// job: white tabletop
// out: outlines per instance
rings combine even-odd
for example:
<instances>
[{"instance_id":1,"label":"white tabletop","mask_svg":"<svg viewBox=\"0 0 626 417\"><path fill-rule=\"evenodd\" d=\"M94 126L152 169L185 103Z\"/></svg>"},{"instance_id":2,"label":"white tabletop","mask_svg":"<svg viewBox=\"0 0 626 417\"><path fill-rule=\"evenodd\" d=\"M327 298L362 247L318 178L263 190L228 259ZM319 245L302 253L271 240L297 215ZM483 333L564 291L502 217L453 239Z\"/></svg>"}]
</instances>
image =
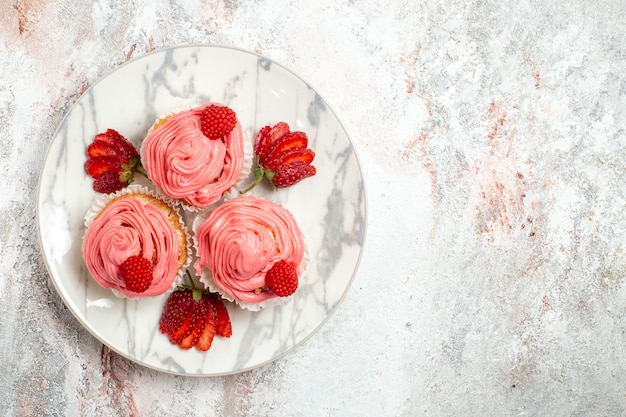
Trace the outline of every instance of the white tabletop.
<instances>
[{"instance_id":1,"label":"white tabletop","mask_svg":"<svg viewBox=\"0 0 626 417\"><path fill-rule=\"evenodd\" d=\"M390 7L376 1L206 1L56 2L24 1L0 6L0 127L2 172L0 210L1 285L4 295L0 308L0 407L6 416L135 416L178 415L219 416L413 416L510 415L616 416L626 414L626 226L624 211L626 204L626 8L622 1L557 3L539 2L392 1ZM124 63L156 50L190 44L234 47L262 55L299 75L328 102L349 134L363 172L367 198L367 230L362 258L351 286L332 315L315 334L277 360L245 372L224 376L198 377L174 375L146 367L115 352L90 333L65 304L49 275L39 242L36 215L37 187L49 144L65 115L87 89Z\"/></svg>"}]
</instances>

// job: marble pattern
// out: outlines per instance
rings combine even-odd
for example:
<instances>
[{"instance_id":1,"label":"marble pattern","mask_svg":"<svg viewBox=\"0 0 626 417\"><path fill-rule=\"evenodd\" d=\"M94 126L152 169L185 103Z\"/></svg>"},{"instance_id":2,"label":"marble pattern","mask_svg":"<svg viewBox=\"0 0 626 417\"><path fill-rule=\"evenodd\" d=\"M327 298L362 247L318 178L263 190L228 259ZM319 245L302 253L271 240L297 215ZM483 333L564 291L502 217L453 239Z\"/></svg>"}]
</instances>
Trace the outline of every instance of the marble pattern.
<instances>
[{"instance_id":1,"label":"marble pattern","mask_svg":"<svg viewBox=\"0 0 626 417\"><path fill-rule=\"evenodd\" d=\"M369 0L318 1L104 1L92 2L21 0L0 5L0 125L2 173L0 211L0 286L4 295L0 308L0 405L5 415L106 416L198 415L203 416L447 416L470 415L544 416L618 416L626 414L625 266L624 235L626 133L626 9L622 0L553 2L525 1L398 0L388 4ZM368 199L367 236L361 263L351 288L322 329L296 349L268 365L235 375L204 378L177 377L136 364L101 344L69 311L48 275L37 237L35 191L47 148L67 111L90 86L125 62L160 48L188 44L218 44L256 51L302 76L334 109L350 135L363 170Z\"/></svg>"},{"instance_id":2,"label":"marble pattern","mask_svg":"<svg viewBox=\"0 0 626 417\"><path fill-rule=\"evenodd\" d=\"M330 316L348 289L358 266L364 240L366 211L362 173L347 134L330 108L311 87L284 68L264 57L237 49L206 46L189 46L160 50L127 63L88 89L67 114L52 141L42 169L38 198L38 222L43 252L53 281L66 304L82 324L108 347L127 358L154 369L177 374L207 376L235 373L269 363L291 350L313 334ZM183 352L158 331L158 323L166 296L130 300L116 297L112 291L101 288L91 279L82 260L81 246L85 230L85 214L98 196L91 188L91 180L83 171L87 146L96 134L110 128L117 130L140 148L143 138L155 119L178 109L213 101L220 102L235 109L251 149L257 131L263 126L281 121L289 123L293 130L303 130L310 138L309 146L316 151L315 165L320 174L291 188L276 192L264 182L249 193L279 202L295 216L304 237L309 268L301 275L299 292L283 305L256 312L243 311L233 303L228 303L233 325L233 336L227 340L218 338L208 353L193 350ZM194 217L204 212L182 213L191 234ZM239 188L243 189L255 179L251 175ZM238 198L235 189L228 198Z\"/></svg>"}]
</instances>

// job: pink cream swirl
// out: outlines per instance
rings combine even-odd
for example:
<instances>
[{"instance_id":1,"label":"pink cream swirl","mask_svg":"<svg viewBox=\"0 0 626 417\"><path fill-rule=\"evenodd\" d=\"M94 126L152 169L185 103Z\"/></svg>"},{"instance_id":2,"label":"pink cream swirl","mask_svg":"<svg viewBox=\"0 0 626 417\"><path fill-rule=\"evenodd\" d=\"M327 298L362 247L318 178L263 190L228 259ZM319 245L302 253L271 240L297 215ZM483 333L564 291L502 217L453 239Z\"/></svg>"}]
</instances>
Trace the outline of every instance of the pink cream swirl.
<instances>
[{"instance_id":1,"label":"pink cream swirl","mask_svg":"<svg viewBox=\"0 0 626 417\"><path fill-rule=\"evenodd\" d=\"M281 206L270 201L250 196L245 196L226 201L211 213L205 221L201 223L196 232L198 259L195 265L198 275L202 275L202 268L206 267L212 274L213 280L217 286L234 299L247 303L258 303L277 296L265 289L265 274L278 259L294 263L299 274L304 254L304 246L302 235L292 214Z\"/></svg>"},{"instance_id":2,"label":"pink cream swirl","mask_svg":"<svg viewBox=\"0 0 626 417\"><path fill-rule=\"evenodd\" d=\"M83 244L83 258L92 277L101 287L114 289L126 297L145 297L163 294L170 288L178 273L180 244L179 236L162 209L152 204L146 204L137 198L129 197L121 197L110 202L94 220L87 230ZM153 261L153 281L148 289L140 294L127 290L119 271L119 266L131 255L137 255Z\"/></svg>"},{"instance_id":3,"label":"pink cream swirl","mask_svg":"<svg viewBox=\"0 0 626 417\"><path fill-rule=\"evenodd\" d=\"M156 128L145 138L142 150L142 161L153 183L169 197L179 200L188 205L200 208L206 208L220 200L224 193L230 189L238 179L244 165L243 134L239 122L230 134L219 140L210 140L201 131L200 115L207 106L220 104L214 103L207 103L198 107L177 113Z\"/></svg>"}]
</instances>

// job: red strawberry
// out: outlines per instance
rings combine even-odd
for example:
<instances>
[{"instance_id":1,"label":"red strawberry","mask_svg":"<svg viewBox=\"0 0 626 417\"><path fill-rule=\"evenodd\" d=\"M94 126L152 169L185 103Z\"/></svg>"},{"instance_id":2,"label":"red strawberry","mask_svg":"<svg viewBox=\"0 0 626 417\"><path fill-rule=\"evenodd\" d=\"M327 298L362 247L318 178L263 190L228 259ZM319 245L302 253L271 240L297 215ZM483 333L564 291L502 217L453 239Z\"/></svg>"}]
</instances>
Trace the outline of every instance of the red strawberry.
<instances>
[{"instance_id":1,"label":"red strawberry","mask_svg":"<svg viewBox=\"0 0 626 417\"><path fill-rule=\"evenodd\" d=\"M93 181L93 189L97 192L107 194L118 190L123 188L127 184L120 179L120 173L115 171L106 171L105 173Z\"/></svg>"},{"instance_id":2,"label":"red strawberry","mask_svg":"<svg viewBox=\"0 0 626 417\"><path fill-rule=\"evenodd\" d=\"M168 336L170 342L177 345L183 349L189 349L194 346L201 351L206 351L211 347L215 334L228 338L232 335L232 325L228 311L221 298L217 294L205 293L195 288L192 284L193 289L183 286L169 296L164 307L160 321L159 328L162 333Z\"/></svg>"},{"instance_id":3,"label":"red strawberry","mask_svg":"<svg viewBox=\"0 0 626 417\"><path fill-rule=\"evenodd\" d=\"M87 154L88 158L84 165L86 172L94 179L93 186L94 190L101 193L111 193L119 190L132 182L134 173L137 172L144 174L141 168L139 154L132 144L116 131L109 128L106 132L97 134L94 138L93 142L87 147Z\"/></svg>"},{"instance_id":4,"label":"red strawberry","mask_svg":"<svg viewBox=\"0 0 626 417\"><path fill-rule=\"evenodd\" d=\"M150 260L139 256L130 256L121 264L119 269L126 288L131 291L138 293L143 293L148 289L153 279L153 268Z\"/></svg>"},{"instance_id":5,"label":"red strawberry","mask_svg":"<svg viewBox=\"0 0 626 417\"><path fill-rule=\"evenodd\" d=\"M288 124L284 122L279 122L272 127L268 126L261 128L257 135L254 147L254 151L256 155L265 155L267 151L274 141L281 137L290 132L290 129Z\"/></svg>"},{"instance_id":6,"label":"red strawberry","mask_svg":"<svg viewBox=\"0 0 626 417\"><path fill-rule=\"evenodd\" d=\"M220 139L229 134L235 127L237 123L237 120L235 112L227 106L211 105L204 109L200 116L201 130L205 136L212 140Z\"/></svg>"},{"instance_id":7,"label":"red strawberry","mask_svg":"<svg viewBox=\"0 0 626 417\"><path fill-rule=\"evenodd\" d=\"M183 339L191 334L197 319L197 315L196 302L193 297L192 290L186 289L174 291L168 298L161 317L159 326L161 333L166 334L173 344L179 344Z\"/></svg>"},{"instance_id":8,"label":"red strawberry","mask_svg":"<svg viewBox=\"0 0 626 417\"><path fill-rule=\"evenodd\" d=\"M104 133L100 133L95 136L93 142L103 145L107 145L114 150L115 154L122 160L127 161L134 157L140 157L134 146L129 141L116 131L112 129L107 129Z\"/></svg>"},{"instance_id":9,"label":"red strawberry","mask_svg":"<svg viewBox=\"0 0 626 417\"><path fill-rule=\"evenodd\" d=\"M189 349L196 344L204 330L206 319L206 309L205 304L194 299L194 306L195 312L194 316L195 320L191 326L192 330L189 335L182 339L178 344L181 348L185 349Z\"/></svg>"},{"instance_id":10,"label":"red strawberry","mask_svg":"<svg viewBox=\"0 0 626 417\"><path fill-rule=\"evenodd\" d=\"M224 303L221 297L215 294L213 294L211 299L212 303L215 308L216 312L216 333L220 336L228 338L232 335L232 325L227 308Z\"/></svg>"},{"instance_id":11,"label":"red strawberry","mask_svg":"<svg viewBox=\"0 0 626 417\"><path fill-rule=\"evenodd\" d=\"M298 277L297 272L292 263L282 260L278 260L267 272L265 278L265 284L270 291L281 297L291 296L296 290L298 286Z\"/></svg>"},{"instance_id":12,"label":"red strawberry","mask_svg":"<svg viewBox=\"0 0 626 417\"><path fill-rule=\"evenodd\" d=\"M279 167L287 165L293 162L300 161L308 165L314 160L315 154L312 150L307 148L303 149L299 148L297 149L291 149L284 152L274 159L269 160L266 164L267 167L271 169L276 169Z\"/></svg>"},{"instance_id":13,"label":"red strawberry","mask_svg":"<svg viewBox=\"0 0 626 417\"><path fill-rule=\"evenodd\" d=\"M89 145L87 149L87 154L89 158L102 157L110 157L117 158L118 156L117 150L111 145L105 142L101 141L95 141Z\"/></svg>"},{"instance_id":14,"label":"red strawberry","mask_svg":"<svg viewBox=\"0 0 626 417\"><path fill-rule=\"evenodd\" d=\"M289 132L273 142L266 152L259 157L259 163L265 167L270 168L267 164L271 161L278 159L282 154L291 150L295 150L306 149L308 144L308 137L302 132Z\"/></svg>"},{"instance_id":15,"label":"red strawberry","mask_svg":"<svg viewBox=\"0 0 626 417\"><path fill-rule=\"evenodd\" d=\"M121 170L121 166L118 160L115 156L96 156L87 160L84 165L86 171L92 178L96 179L105 173L111 171L117 171L118 175Z\"/></svg>"},{"instance_id":16,"label":"red strawberry","mask_svg":"<svg viewBox=\"0 0 626 417\"><path fill-rule=\"evenodd\" d=\"M275 172L271 179L273 185L277 188L285 188L295 184L305 178L313 176L316 174L316 168L302 161L298 160L279 167Z\"/></svg>"},{"instance_id":17,"label":"red strawberry","mask_svg":"<svg viewBox=\"0 0 626 417\"><path fill-rule=\"evenodd\" d=\"M200 335L196 343L197 348L202 351L207 351L211 347L216 331L217 315L215 307L211 300L211 296L207 294L203 294L201 301L204 305L206 312L204 319L205 320L203 332Z\"/></svg>"},{"instance_id":18,"label":"red strawberry","mask_svg":"<svg viewBox=\"0 0 626 417\"><path fill-rule=\"evenodd\" d=\"M256 179L249 187L241 192L242 195L255 187L264 177L268 178L275 189L288 187L295 184L303 179L316 174L316 169L311 164L315 157L315 152L308 148L308 139L306 133L299 131L291 132L289 126L284 122L280 122L272 127L266 126L260 129L255 140L254 151L257 157L258 167L254 171Z\"/></svg>"}]
</instances>

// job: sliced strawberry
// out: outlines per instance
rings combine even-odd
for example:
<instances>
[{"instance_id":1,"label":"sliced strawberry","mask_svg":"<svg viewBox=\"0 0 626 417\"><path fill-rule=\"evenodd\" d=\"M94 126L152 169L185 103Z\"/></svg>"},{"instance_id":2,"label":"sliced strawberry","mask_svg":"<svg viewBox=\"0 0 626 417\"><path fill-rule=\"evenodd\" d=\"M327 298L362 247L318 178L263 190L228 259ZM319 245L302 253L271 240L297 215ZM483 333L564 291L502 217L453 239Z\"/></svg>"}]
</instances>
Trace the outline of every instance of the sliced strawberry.
<instances>
[{"instance_id":1,"label":"sliced strawberry","mask_svg":"<svg viewBox=\"0 0 626 417\"><path fill-rule=\"evenodd\" d=\"M120 179L120 173L113 170L111 171L107 171L94 180L92 186L95 191L100 193L107 194L112 193L124 187L126 183Z\"/></svg>"},{"instance_id":2,"label":"sliced strawberry","mask_svg":"<svg viewBox=\"0 0 626 417\"><path fill-rule=\"evenodd\" d=\"M191 334L197 318L197 312L191 290L178 290L171 294L166 302L160 321L159 327L161 332L167 335L172 343L176 344L180 343L183 339Z\"/></svg>"},{"instance_id":3,"label":"sliced strawberry","mask_svg":"<svg viewBox=\"0 0 626 417\"><path fill-rule=\"evenodd\" d=\"M277 168L270 180L275 187L280 188L285 188L295 184L305 178L313 176L316 174L316 170L314 166L308 164L301 161L295 161Z\"/></svg>"},{"instance_id":4,"label":"sliced strawberry","mask_svg":"<svg viewBox=\"0 0 626 417\"><path fill-rule=\"evenodd\" d=\"M102 145L106 144L107 145L114 149L115 153L122 162L126 163L133 157L137 157L138 153L134 146L125 138L116 131L112 129L108 129L103 133L97 134L94 138L94 143L99 143Z\"/></svg>"},{"instance_id":5,"label":"sliced strawberry","mask_svg":"<svg viewBox=\"0 0 626 417\"><path fill-rule=\"evenodd\" d=\"M110 144L105 142L99 141L95 141L89 145L87 149L87 154L89 158L93 158L103 156L112 157L116 157L118 156L116 148Z\"/></svg>"},{"instance_id":6,"label":"sliced strawberry","mask_svg":"<svg viewBox=\"0 0 626 417\"><path fill-rule=\"evenodd\" d=\"M211 347L216 331L217 315L215 307L212 302L211 297L205 293L202 297L201 302L205 305L204 330L200 335L196 343L197 348L202 351L207 351Z\"/></svg>"},{"instance_id":7,"label":"sliced strawberry","mask_svg":"<svg viewBox=\"0 0 626 417\"><path fill-rule=\"evenodd\" d=\"M198 301L194 301L192 308L195 310L194 321L192 325L192 330L190 334L181 340L178 344L182 349L188 349L195 345L203 331L205 326L206 308L202 302Z\"/></svg>"},{"instance_id":8,"label":"sliced strawberry","mask_svg":"<svg viewBox=\"0 0 626 417\"><path fill-rule=\"evenodd\" d=\"M85 162L84 167L88 174L95 179L104 174L105 172L113 170L119 173L121 169L121 166L119 162L115 157L103 156L97 156L99 157L90 158Z\"/></svg>"},{"instance_id":9,"label":"sliced strawberry","mask_svg":"<svg viewBox=\"0 0 626 417\"><path fill-rule=\"evenodd\" d=\"M296 161L300 161L306 164L310 164L315 158L315 153L311 149L305 148L299 148L295 149L291 149L284 152L274 159L267 161L265 167L271 170L277 169L278 167L286 165Z\"/></svg>"},{"instance_id":10,"label":"sliced strawberry","mask_svg":"<svg viewBox=\"0 0 626 417\"><path fill-rule=\"evenodd\" d=\"M211 301L215 308L216 312L216 333L220 336L228 338L232 335L232 325L227 308L224 303L221 297L216 295L212 295Z\"/></svg>"},{"instance_id":11,"label":"sliced strawberry","mask_svg":"<svg viewBox=\"0 0 626 417\"><path fill-rule=\"evenodd\" d=\"M173 332L168 334L169 340L174 344L178 344L193 331L193 329L197 316L195 309L190 309L186 315L185 319L177 329Z\"/></svg>"},{"instance_id":12,"label":"sliced strawberry","mask_svg":"<svg viewBox=\"0 0 626 417\"><path fill-rule=\"evenodd\" d=\"M266 155L267 151L274 142L291 131L288 124L284 122L279 122L272 127L268 126L263 127L258 133L255 141L254 150L255 154L260 157Z\"/></svg>"},{"instance_id":13,"label":"sliced strawberry","mask_svg":"<svg viewBox=\"0 0 626 417\"><path fill-rule=\"evenodd\" d=\"M315 157L315 152L308 148L308 139L306 133L299 131L291 132L286 122L279 122L272 127L266 126L260 129L255 140L254 151L257 158L258 167L253 170L256 179L246 188L240 191L241 195L247 193L260 183L264 176L269 179L275 189L288 187L306 178L316 174L316 168L310 165Z\"/></svg>"},{"instance_id":14,"label":"sliced strawberry","mask_svg":"<svg viewBox=\"0 0 626 417\"><path fill-rule=\"evenodd\" d=\"M116 131L110 128L104 132L96 135L93 141L87 148L87 154L88 158L84 165L85 171L94 179L93 186L94 190L101 193L111 193L120 190L132 182L136 171L145 175L145 171L142 170L139 154L133 145Z\"/></svg>"},{"instance_id":15,"label":"sliced strawberry","mask_svg":"<svg viewBox=\"0 0 626 417\"><path fill-rule=\"evenodd\" d=\"M308 137L302 132L297 131L295 132L289 132L273 142L264 154L259 155L259 164L268 168L267 163L278 158L285 152L295 149L305 149L308 145Z\"/></svg>"}]
</instances>

